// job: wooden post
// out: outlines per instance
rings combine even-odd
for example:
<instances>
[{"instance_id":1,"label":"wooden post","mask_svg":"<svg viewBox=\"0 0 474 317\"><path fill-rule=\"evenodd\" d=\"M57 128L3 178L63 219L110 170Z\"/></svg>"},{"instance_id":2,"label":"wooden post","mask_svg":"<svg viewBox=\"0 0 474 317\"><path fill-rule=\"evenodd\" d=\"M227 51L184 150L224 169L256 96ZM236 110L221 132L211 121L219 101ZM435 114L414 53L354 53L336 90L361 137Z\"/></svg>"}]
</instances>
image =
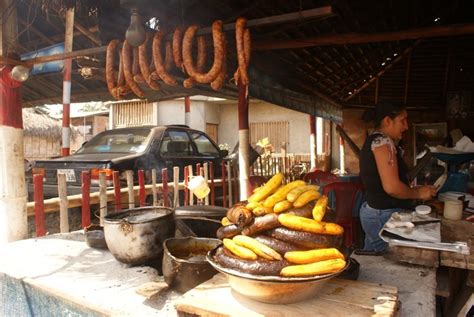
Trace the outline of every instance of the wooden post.
<instances>
[{"instance_id":1,"label":"wooden post","mask_svg":"<svg viewBox=\"0 0 474 317\"><path fill-rule=\"evenodd\" d=\"M114 171L113 174L113 184L114 188L115 208L115 212L117 212L121 211L121 194L120 178L119 171Z\"/></svg>"},{"instance_id":2,"label":"wooden post","mask_svg":"<svg viewBox=\"0 0 474 317\"><path fill-rule=\"evenodd\" d=\"M162 171L162 184L163 202L163 206L165 207L169 207L168 192L168 172L167 168L163 168Z\"/></svg>"},{"instance_id":3,"label":"wooden post","mask_svg":"<svg viewBox=\"0 0 474 317\"><path fill-rule=\"evenodd\" d=\"M192 190L189 190L189 204L190 206L194 205L194 194ZM189 178L193 177L194 173L193 175L193 169L192 165L189 165L188 168L188 172Z\"/></svg>"},{"instance_id":4,"label":"wooden post","mask_svg":"<svg viewBox=\"0 0 474 317\"><path fill-rule=\"evenodd\" d=\"M144 170L138 170L138 174L139 192L139 201L140 207L144 207L145 205L145 183L144 174Z\"/></svg>"},{"instance_id":5,"label":"wooden post","mask_svg":"<svg viewBox=\"0 0 474 317\"><path fill-rule=\"evenodd\" d=\"M286 144L287 143L283 142L281 148L281 152L282 158L281 162L282 168L281 168L284 175L286 176L287 174L287 170L286 159L287 157Z\"/></svg>"},{"instance_id":6,"label":"wooden post","mask_svg":"<svg viewBox=\"0 0 474 317\"><path fill-rule=\"evenodd\" d=\"M183 170L184 178L184 206L188 206L189 200L189 192L188 185L189 171L187 167L188 166L184 166L184 172Z\"/></svg>"},{"instance_id":7,"label":"wooden post","mask_svg":"<svg viewBox=\"0 0 474 317\"><path fill-rule=\"evenodd\" d=\"M68 233L69 231L68 207L67 193L67 189L66 176L64 173L58 173L57 175L58 187L58 194L60 201L59 206L60 204L60 232L63 233Z\"/></svg>"},{"instance_id":8,"label":"wooden post","mask_svg":"<svg viewBox=\"0 0 474 317\"><path fill-rule=\"evenodd\" d=\"M208 184L209 177L208 164L207 162L203 164L204 176L204 178L207 184ZM209 196L208 194L205 198L205 205L209 205Z\"/></svg>"},{"instance_id":9,"label":"wooden post","mask_svg":"<svg viewBox=\"0 0 474 317\"><path fill-rule=\"evenodd\" d=\"M316 155L317 155L316 148L316 123L315 116L311 115L309 115L310 123L309 121L310 129L310 170L316 169L317 164L317 160Z\"/></svg>"},{"instance_id":10,"label":"wooden post","mask_svg":"<svg viewBox=\"0 0 474 317\"><path fill-rule=\"evenodd\" d=\"M229 201L229 206L232 206L233 204L233 200L232 193L233 195L232 186L232 180L231 165L229 161L227 164L227 173L228 183Z\"/></svg>"},{"instance_id":11,"label":"wooden post","mask_svg":"<svg viewBox=\"0 0 474 317\"><path fill-rule=\"evenodd\" d=\"M35 218L36 236L38 237L46 235L45 224L44 199L43 190L43 174L33 174L34 187L34 191L35 211Z\"/></svg>"},{"instance_id":12,"label":"wooden post","mask_svg":"<svg viewBox=\"0 0 474 317\"><path fill-rule=\"evenodd\" d=\"M131 209L135 207L134 198L134 192L133 187L134 183L133 176L133 171L129 170L128 170L124 173L126 173L126 178L128 190L128 195L129 209Z\"/></svg>"},{"instance_id":13,"label":"wooden post","mask_svg":"<svg viewBox=\"0 0 474 317\"><path fill-rule=\"evenodd\" d=\"M223 207L227 207L227 203L226 182L226 166L224 161L222 161L221 164L221 182L223 197Z\"/></svg>"},{"instance_id":14,"label":"wooden post","mask_svg":"<svg viewBox=\"0 0 474 317\"><path fill-rule=\"evenodd\" d=\"M215 191L214 174L214 166L212 161L210 162L209 163L209 175L211 183L211 205L214 206L215 206Z\"/></svg>"},{"instance_id":15,"label":"wooden post","mask_svg":"<svg viewBox=\"0 0 474 317\"><path fill-rule=\"evenodd\" d=\"M179 207L179 167L175 166L174 168L173 166L173 206L174 208Z\"/></svg>"},{"instance_id":16,"label":"wooden post","mask_svg":"<svg viewBox=\"0 0 474 317\"><path fill-rule=\"evenodd\" d=\"M156 169L152 169L151 171L152 185L153 206L157 206L158 204L158 193L156 185L157 181L157 178Z\"/></svg>"},{"instance_id":17,"label":"wooden post","mask_svg":"<svg viewBox=\"0 0 474 317\"><path fill-rule=\"evenodd\" d=\"M90 172L88 171L82 171L81 176L81 183L82 205L82 228L84 228L90 225L90 187L91 183Z\"/></svg>"},{"instance_id":18,"label":"wooden post","mask_svg":"<svg viewBox=\"0 0 474 317\"><path fill-rule=\"evenodd\" d=\"M107 205L107 191L106 172L99 172L99 191L100 201L99 205L100 211L100 223L102 227L104 224L104 219L107 215L108 214Z\"/></svg>"}]
</instances>

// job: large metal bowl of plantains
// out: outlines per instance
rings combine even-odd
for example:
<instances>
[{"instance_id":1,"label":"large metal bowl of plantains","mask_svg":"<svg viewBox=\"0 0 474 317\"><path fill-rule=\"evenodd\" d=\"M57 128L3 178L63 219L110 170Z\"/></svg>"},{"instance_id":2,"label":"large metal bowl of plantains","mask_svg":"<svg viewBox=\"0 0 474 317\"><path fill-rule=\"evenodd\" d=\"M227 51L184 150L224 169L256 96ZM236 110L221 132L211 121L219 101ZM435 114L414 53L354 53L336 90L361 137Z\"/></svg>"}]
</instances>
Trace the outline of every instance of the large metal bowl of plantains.
<instances>
[{"instance_id":1,"label":"large metal bowl of plantains","mask_svg":"<svg viewBox=\"0 0 474 317\"><path fill-rule=\"evenodd\" d=\"M328 197L320 194L317 186L309 185L300 180L282 184L283 175L279 172L248 198L248 202L240 202L231 207L221 222L222 226L217 230L217 236L223 243L208 253L207 260L217 270L227 276L231 288L236 292L246 297L262 302L277 304L293 303L314 297L323 287L326 282L345 271L349 266L349 262L341 251L343 228L335 223L327 222L331 212L327 213Z\"/></svg>"}]
</instances>

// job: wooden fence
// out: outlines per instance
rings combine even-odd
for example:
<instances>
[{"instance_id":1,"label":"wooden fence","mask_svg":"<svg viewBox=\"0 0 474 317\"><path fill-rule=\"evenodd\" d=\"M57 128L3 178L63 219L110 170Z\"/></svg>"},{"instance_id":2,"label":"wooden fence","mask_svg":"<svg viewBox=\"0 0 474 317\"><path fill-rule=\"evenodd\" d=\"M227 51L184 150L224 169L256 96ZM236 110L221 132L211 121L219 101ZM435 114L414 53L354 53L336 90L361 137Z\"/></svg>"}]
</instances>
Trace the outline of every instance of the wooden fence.
<instances>
[{"instance_id":1,"label":"wooden fence","mask_svg":"<svg viewBox=\"0 0 474 317\"><path fill-rule=\"evenodd\" d=\"M184 206L197 204L216 205L216 201L222 196L222 207L230 206L239 200L238 170L230 163L219 165L222 177L215 179L215 169L212 163L196 164L195 170L191 165L184 168L184 182L179 181L180 172L179 167L173 167L173 177L169 177L167 168L161 170L162 183L157 183L157 170L148 171L151 175L151 184L145 184L145 170L138 170L138 185L135 185L134 171L125 171L127 186L122 189L119 172L115 171L112 178L113 188L107 186L106 172L99 173L99 191L91 193L91 177L88 171L81 172L81 194L67 196L67 185L65 175L58 172L58 197L44 200L43 189L43 174L37 174L33 176L34 186L34 201L27 203L27 215L35 217L36 236L42 236L46 234L45 225L45 213L55 212L59 210L60 224L60 233L69 232L68 208L81 207L82 211L82 227L90 226L90 205L99 205L101 223L110 210L121 211L123 204L128 204L128 208L134 208L137 201L139 206L145 206L147 202L147 197L153 199L148 203L154 206L175 207L180 206L180 192L183 192L183 202ZM210 188L210 194L202 201L197 199L192 191L187 188L188 179L197 175L203 176ZM215 194L218 187L222 189L220 197Z\"/></svg>"},{"instance_id":2,"label":"wooden fence","mask_svg":"<svg viewBox=\"0 0 474 317\"><path fill-rule=\"evenodd\" d=\"M251 175L259 176L263 176L264 178L268 178L278 172L283 172L286 181L292 181L300 178L300 176L310 170L310 154L287 154L283 152L281 153L273 153L270 155L262 155L255 161L250 170Z\"/></svg>"}]
</instances>

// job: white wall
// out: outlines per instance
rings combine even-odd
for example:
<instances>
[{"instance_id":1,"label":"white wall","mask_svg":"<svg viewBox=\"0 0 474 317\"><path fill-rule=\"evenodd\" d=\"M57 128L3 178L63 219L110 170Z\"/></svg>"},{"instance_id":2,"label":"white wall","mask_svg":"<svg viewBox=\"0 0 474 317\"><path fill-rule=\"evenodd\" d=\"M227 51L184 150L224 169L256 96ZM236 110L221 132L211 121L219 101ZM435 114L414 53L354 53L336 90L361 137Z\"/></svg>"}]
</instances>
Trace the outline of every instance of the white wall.
<instances>
[{"instance_id":1,"label":"white wall","mask_svg":"<svg viewBox=\"0 0 474 317\"><path fill-rule=\"evenodd\" d=\"M279 121L289 121L289 142L287 151L294 153L309 153L309 137L310 133L309 120L309 115L264 102L256 101L251 101L249 107L249 123ZM219 135L218 143L227 143L232 147L238 142L238 113L237 102L230 104L220 104L220 121L218 133Z\"/></svg>"},{"instance_id":2,"label":"white wall","mask_svg":"<svg viewBox=\"0 0 474 317\"><path fill-rule=\"evenodd\" d=\"M158 125L185 124L185 115L184 100L169 100L165 101L157 102L157 117L158 115L157 123ZM205 116L205 102L201 101L193 101L192 99L190 108L191 118L190 127L195 129L204 131L206 121L204 120Z\"/></svg>"}]
</instances>

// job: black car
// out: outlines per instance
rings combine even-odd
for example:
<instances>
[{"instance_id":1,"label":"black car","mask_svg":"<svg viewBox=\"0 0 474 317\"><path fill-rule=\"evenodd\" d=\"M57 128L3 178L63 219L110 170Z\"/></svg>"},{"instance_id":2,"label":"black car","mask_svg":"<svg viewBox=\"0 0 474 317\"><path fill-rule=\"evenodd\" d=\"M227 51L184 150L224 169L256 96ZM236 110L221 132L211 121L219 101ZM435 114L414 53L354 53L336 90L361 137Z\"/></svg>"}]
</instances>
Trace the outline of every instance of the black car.
<instances>
[{"instance_id":1,"label":"black car","mask_svg":"<svg viewBox=\"0 0 474 317\"><path fill-rule=\"evenodd\" d=\"M91 191L98 191L99 172L105 171L107 176L107 184L111 187L113 171L119 171L123 182L125 178L124 171L133 169L136 179L137 171L141 169L146 171L147 183L151 182L151 169L157 169L157 181L161 182L161 169L168 168L168 180L172 182L173 167L178 166L180 170L180 182L184 177L183 168L188 165L195 167L197 163L214 162L215 177L220 177L221 171L220 165L222 161L228 154L226 150L219 150L218 146L203 132L181 125L172 125L168 126L145 126L108 130L96 135L71 156L35 161L32 169L34 174L40 173L44 175L44 197L57 197L57 172L65 173L68 186L68 195L81 193L81 171L91 171ZM29 193L33 193L32 182L29 181Z\"/></svg>"}]
</instances>

